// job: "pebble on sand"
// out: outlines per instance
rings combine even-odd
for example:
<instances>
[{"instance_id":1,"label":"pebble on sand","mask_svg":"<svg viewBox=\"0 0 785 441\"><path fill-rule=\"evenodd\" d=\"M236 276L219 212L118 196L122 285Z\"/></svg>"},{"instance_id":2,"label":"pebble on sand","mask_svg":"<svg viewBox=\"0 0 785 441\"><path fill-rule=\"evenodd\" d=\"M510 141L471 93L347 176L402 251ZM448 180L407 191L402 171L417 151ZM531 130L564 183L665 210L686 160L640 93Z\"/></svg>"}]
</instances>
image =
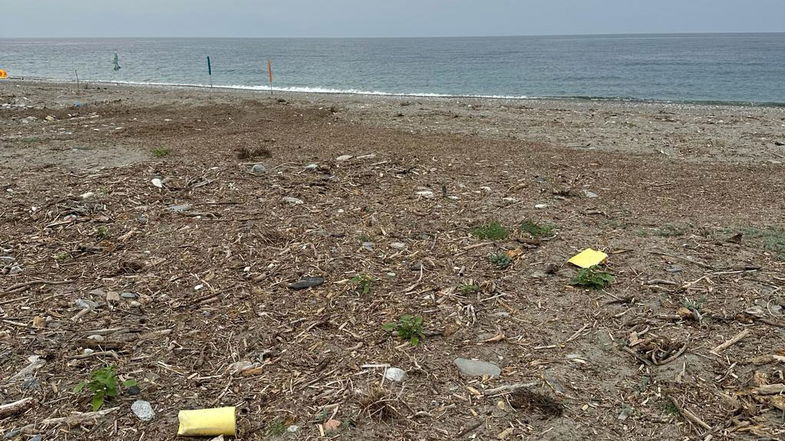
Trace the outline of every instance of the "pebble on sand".
<instances>
[{"instance_id":1,"label":"pebble on sand","mask_svg":"<svg viewBox=\"0 0 785 441\"><path fill-rule=\"evenodd\" d=\"M501 369L494 364L483 361L460 358L456 358L454 362L461 372L463 374L467 376L488 376L495 377L501 375Z\"/></svg>"},{"instance_id":2,"label":"pebble on sand","mask_svg":"<svg viewBox=\"0 0 785 441\"><path fill-rule=\"evenodd\" d=\"M131 405L131 409L138 418L143 421L150 421L155 417L155 413L151 405L148 401L141 400L137 400Z\"/></svg>"}]
</instances>

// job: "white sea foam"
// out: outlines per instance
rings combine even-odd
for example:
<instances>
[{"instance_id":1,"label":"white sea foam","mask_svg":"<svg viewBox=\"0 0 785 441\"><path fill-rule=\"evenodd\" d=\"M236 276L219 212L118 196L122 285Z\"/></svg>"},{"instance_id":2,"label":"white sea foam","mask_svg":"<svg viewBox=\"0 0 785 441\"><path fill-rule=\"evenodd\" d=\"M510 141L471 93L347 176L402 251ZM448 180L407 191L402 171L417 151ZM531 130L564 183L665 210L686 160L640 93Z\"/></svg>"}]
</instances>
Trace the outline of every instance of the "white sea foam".
<instances>
[{"instance_id":1,"label":"white sea foam","mask_svg":"<svg viewBox=\"0 0 785 441\"><path fill-rule=\"evenodd\" d=\"M340 94L359 95L382 96L417 97L450 98L473 98L496 99L535 99L541 97L534 97L519 95L479 95L451 94L420 92L393 92L369 90L351 89L339 89L320 87L297 86L293 87L272 87L273 92L307 93L318 94ZM211 88L209 84L189 83L140 82L130 81L98 81L106 83L179 87ZM247 90L262 91L271 91L270 86L228 85L215 85L211 87L217 88Z\"/></svg>"}]
</instances>

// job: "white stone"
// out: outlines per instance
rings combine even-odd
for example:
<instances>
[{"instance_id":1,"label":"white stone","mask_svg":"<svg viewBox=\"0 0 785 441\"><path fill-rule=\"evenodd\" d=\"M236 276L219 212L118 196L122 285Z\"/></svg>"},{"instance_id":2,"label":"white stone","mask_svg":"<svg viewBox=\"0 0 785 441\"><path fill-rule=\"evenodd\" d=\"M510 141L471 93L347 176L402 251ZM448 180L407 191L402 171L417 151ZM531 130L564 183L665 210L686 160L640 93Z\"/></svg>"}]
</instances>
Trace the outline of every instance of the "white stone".
<instances>
[{"instance_id":1,"label":"white stone","mask_svg":"<svg viewBox=\"0 0 785 441\"><path fill-rule=\"evenodd\" d=\"M300 199L292 197L285 197L282 199L285 203L286 202L293 205L300 205L304 204L304 201Z\"/></svg>"},{"instance_id":2,"label":"white stone","mask_svg":"<svg viewBox=\"0 0 785 441\"><path fill-rule=\"evenodd\" d=\"M342 161L340 162L347 161L353 158L353 155L348 155L342 155L336 158L336 161Z\"/></svg>"},{"instance_id":3,"label":"white stone","mask_svg":"<svg viewBox=\"0 0 785 441\"><path fill-rule=\"evenodd\" d=\"M149 402L142 400L137 400L131 405L131 409L138 418L143 421L150 421L154 418L155 414L154 410Z\"/></svg>"},{"instance_id":4,"label":"white stone","mask_svg":"<svg viewBox=\"0 0 785 441\"><path fill-rule=\"evenodd\" d=\"M407 378L407 374L403 369L392 367L390 367L385 370L384 376L386 380L396 382L403 382Z\"/></svg>"}]
</instances>

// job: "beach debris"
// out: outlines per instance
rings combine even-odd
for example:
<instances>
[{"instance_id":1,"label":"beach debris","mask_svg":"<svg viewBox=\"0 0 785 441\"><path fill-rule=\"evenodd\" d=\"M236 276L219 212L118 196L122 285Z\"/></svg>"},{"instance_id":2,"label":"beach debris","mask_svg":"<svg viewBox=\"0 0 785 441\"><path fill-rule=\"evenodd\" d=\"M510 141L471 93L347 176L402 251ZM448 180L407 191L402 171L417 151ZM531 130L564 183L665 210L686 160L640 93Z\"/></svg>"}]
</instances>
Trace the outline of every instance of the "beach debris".
<instances>
[{"instance_id":1,"label":"beach debris","mask_svg":"<svg viewBox=\"0 0 785 441\"><path fill-rule=\"evenodd\" d=\"M14 402L9 403L0 405L0 418L3 418L17 414L27 410L33 403L33 397L27 397Z\"/></svg>"},{"instance_id":2,"label":"beach debris","mask_svg":"<svg viewBox=\"0 0 785 441\"><path fill-rule=\"evenodd\" d=\"M264 174L267 170L265 166L263 164L257 163L252 166L250 171L254 174L259 175Z\"/></svg>"},{"instance_id":3,"label":"beach debris","mask_svg":"<svg viewBox=\"0 0 785 441\"><path fill-rule=\"evenodd\" d=\"M402 250L406 248L406 244L405 243L397 242L393 242L388 245L392 248L400 250Z\"/></svg>"},{"instance_id":4,"label":"beach debris","mask_svg":"<svg viewBox=\"0 0 785 441\"><path fill-rule=\"evenodd\" d=\"M61 425L65 425L69 427L82 426L89 426L97 423L99 419L120 409L119 407L115 407L91 412L75 412L71 415L64 417L47 418L37 423L30 424L20 428L20 433L29 433L37 427L42 428L56 427Z\"/></svg>"},{"instance_id":5,"label":"beach debris","mask_svg":"<svg viewBox=\"0 0 785 441\"><path fill-rule=\"evenodd\" d=\"M47 115L45 118L45 120L51 122L51 121L55 121L56 119L55 117L51 115Z\"/></svg>"},{"instance_id":6,"label":"beach debris","mask_svg":"<svg viewBox=\"0 0 785 441\"><path fill-rule=\"evenodd\" d=\"M353 158L355 156L346 154L347 155L342 155L336 158L336 161L343 162L347 161Z\"/></svg>"},{"instance_id":7,"label":"beach debris","mask_svg":"<svg viewBox=\"0 0 785 441\"><path fill-rule=\"evenodd\" d=\"M322 285L325 281L324 277L303 277L298 281L289 285L289 288L293 290L301 290L309 288L316 287Z\"/></svg>"},{"instance_id":8,"label":"beach debris","mask_svg":"<svg viewBox=\"0 0 785 441\"><path fill-rule=\"evenodd\" d=\"M185 204L173 205L168 207L168 210L175 213L183 213L191 209L193 205L185 203L187 204Z\"/></svg>"},{"instance_id":9,"label":"beach debris","mask_svg":"<svg viewBox=\"0 0 785 441\"><path fill-rule=\"evenodd\" d=\"M355 159L361 160L368 159L372 159L376 158L376 154L372 153L371 154L367 154L355 157L357 158Z\"/></svg>"},{"instance_id":10,"label":"beach debris","mask_svg":"<svg viewBox=\"0 0 785 441\"><path fill-rule=\"evenodd\" d=\"M326 432L332 432L336 431L340 428L341 424L341 421L336 419L331 419L327 421L326 421L323 426Z\"/></svg>"},{"instance_id":11,"label":"beach debris","mask_svg":"<svg viewBox=\"0 0 785 441\"><path fill-rule=\"evenodd\" d=\"M297 425L291 425L286 428L288 433L295 433L299 431L300 427Z\"/></svg>"},{"instance_id":12,"label":"beach debris","mask_svg":"<svg viewBox=\"0 0 785 441\"><path fill-rule=\"evenodd\" d=\"M155 417L155 413L151 405L148 401L142 400L137 400L132 403L131 408L132 412L141 420L146 422L151 420Z\"/></svg>"},{"instance_id":13,"label":"beach debris","mask_svg":"<svg viewBox=\"0 0 785 441\"><path fill-rule=\"evenodd\" d=\"M589 198L598 198L599 196L599 195L593 192L584 189L583 192L584 197Z\"/></svg>"},{"instance_id":14,"label":"beach debris","mask_svg":"<svg viewBox=\"0 0 785 441\"><path fill-rule=\"evenodd\" d=\"M249 376L260 372L258 363L247 361L239 361L232 364L228 366L227 371L230 375L240 374L245 376Z\"/></svg>"},{"instance_id":15,"label":"beach debris","mask_svg":"<svg viewBox=\"0 0 785 441\"><path fill-rule=\"evenodd\" d=\"M748 329L744 329L733 337L725 342L717 346L710 351L714 354L718 354L729 347L735 344L749 335L751 331Z\"/></svg>"},{"instance_id":16,"label":"beach debris","mask_svg":"<svg viewBox=\"0 0 785 441\"><path fill-rule=\"evenodd\" d=\"M608 256L608 255L600 251L594 250L589 248L582 251L568 260L568 262L579 267L584 268L589 268L593 266L597 265L603 262Z\"/></svg>"},{"instance_id":17,"label":"beach debris","mask_svg":"<svg viewBox=\"0 0 785 441\"><path fill-rule=\"evenodd\" d=\"M319 165L315 163L313 163L306 165L304 168L307 170L317 170L319 169Z\"/></svg>"},{"instance_id":18,"label":"beach debris","mask_svg":"<svg viewBox=\"0 0 785 441\"><path fill-rule=\"evenodd\" d=\"M461 358L455 358L454 363L464 376L486 376L495 377L501 375L501 369L494 364L485 361Z\"/></svg>"},{"instance_id":19,"label":"beach debris","mask_svg":"<svg viewBox=\"0 0 785 441\"><path fill-rule=\"evenodd\" d=\"M403 382L407 377L407 373L403 370L399 368L393 367L388 367L384 373L384 378L389 381L398 382Z\"/></svg>"},{"instance_id":20,"label":"beach debris","mask_svg":"<svg viewBox=\"0 0 785 441\"><path fill-rule=\"evenodd\" d=\"M543 209L548 208L548 204L540 203L541 204L537 204L533 207L536 209Z\"/></svg>"},{"instance_id":21,"label":"beach debris","mask_svg":"<svg viewBox=\"0 0 785 441\"><path fill-rule=\"evenodd\" d=\"M224 407L220 408L214 408L191 410L181 410L178 414L179 425L177 436L216 436L221 435L234 436L236 431L236 426L235 407Z\"/></svg>"},{"instance_id":22,"label":"beach debris","mask_svg":"<svg viewBox=\"0 0 785 441\"><path fill-rule=\"evenodd\" d=\"M304 204L304 201L300 199L293 197L283 197L282 199L283 201L292 205L300 205Z\"/></svg>"},{"instance_id":23,"label":"beach debris","mask_svg":"<svg viewBox=\"0 0 785 441\"><path fill-rule=\"evenodd\" d=\"M163 188L163 183L161 179L159 178L153 178L151 181L151 182L155 187L159 188Z\"/></svg>"},{"instance_id":24,"label":"beach debris","mask_svg":"<svg viewBox=\"0 0 785 441\"><path fill-rule=\"evenodd\" d=\"M25 378L31 375L46 364L46 361L37 355L31 355L28 359L29 364L14 375L8 379L12 382Z\"/></svg>"},{"instance_id":25,"label":"beach debris","mask_svg":"<svg viewBox=\"0 0 785 441\"><path fill-rule=\"evenodd\" d=\"M434 195L433 191L429 190L420 190L415 192L416 195L419 196L426 198L432 198L435 196Z\"/></svg>"}]
</instances>

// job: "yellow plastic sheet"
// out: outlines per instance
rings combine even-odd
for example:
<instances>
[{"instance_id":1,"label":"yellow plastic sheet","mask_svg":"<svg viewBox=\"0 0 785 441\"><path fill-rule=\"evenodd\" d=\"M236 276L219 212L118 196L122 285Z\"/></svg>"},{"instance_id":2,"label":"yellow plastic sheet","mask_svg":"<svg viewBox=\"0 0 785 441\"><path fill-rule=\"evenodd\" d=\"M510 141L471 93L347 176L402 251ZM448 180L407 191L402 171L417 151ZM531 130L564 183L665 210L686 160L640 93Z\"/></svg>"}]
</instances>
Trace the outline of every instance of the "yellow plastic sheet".
<instances>
[{"instance_id":1,"label":"yellow plastic sheet","mask_svg":"<svg viewBox=\"0 0 785 441\"><path fill-rule=\"evenodd\" d=\"M222 408L217 408L193 410L183 410L178 413L179 424L178 433L179 436L216 436L221 435L234 436L236 431L235 407L224 407Z\"/></svg>"},{"instance_id":2,"label":"yellow plastic sheet","mask_svg":"<svg viewBox=\"0 0 785 441\"><path fill-rule=\"evenodd\" d=\"M605 260L608 256L603 252L594 250L590 248L584 250L578 254L570 258L568 262L582 268L588 268L597 265Z\"/></svg>"}]
</instances>

